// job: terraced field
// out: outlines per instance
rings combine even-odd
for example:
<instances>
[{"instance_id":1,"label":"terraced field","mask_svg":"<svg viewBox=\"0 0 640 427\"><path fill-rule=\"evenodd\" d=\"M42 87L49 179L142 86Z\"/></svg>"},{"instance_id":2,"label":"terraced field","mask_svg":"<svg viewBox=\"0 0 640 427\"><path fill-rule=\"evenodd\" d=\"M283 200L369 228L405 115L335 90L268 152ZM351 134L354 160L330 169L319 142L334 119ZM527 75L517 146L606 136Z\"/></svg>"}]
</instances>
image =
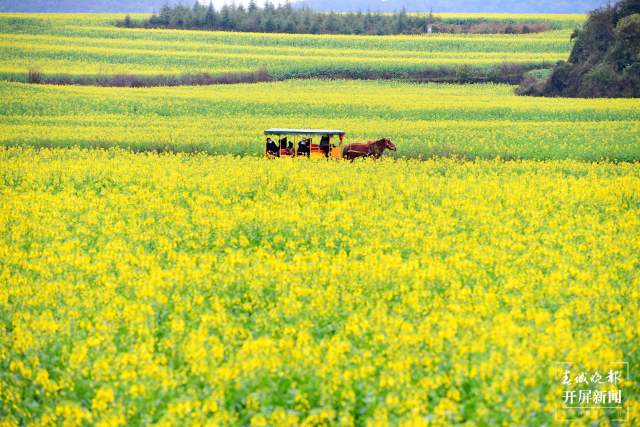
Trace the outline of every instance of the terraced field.
<instances>
[{"instance_id":1,"label":"terraced field","mask_svg":"<svg viewBox=\"0 0 640 427\"><path fill-rule=\"evenodd\" d=\"M520 97L513 94L513 87L505 85L423 85L394 82L324 81L306 80L246 85L138 89L46 86L11 83L0 84L0 143L7 145L27 145L39 147L66 147L77 145L84 147L124 147L136 150L165 150L219 154L262 154L262 131L270 127L343 128L348 131L347 142L389 136L399 144L399 157L454 156L467 159L482 158L525 159L640 160L640 101L632 99L610 100L552 99Z\"/></svg>"},{"instance_id":2,"label":"terraced field","mask_svg":"<svg viewBox=\"0 0 640 427\"><path fill-rule=\"evenodd\" d=\"M506 62L519 63L551 64L566 58L570 50L569 37L573 29L583 21L583 16L524 16L514 20L508 16L496 17L511 21L536 19L550 22L558 29L550 32L524 35L448 35L438 34L419 36L325 36L130 29L113 27L112 23L123 16L105 15L5 15L0 15L0 77L24 80L28 69L37 69L47 74L89 75L127 73L139 74L212 73L252 71L264 66L277 78L346 72L361 73L368 71L410 72L430 67L459 65L484 66Z\"/></svg>"}]
</instances>

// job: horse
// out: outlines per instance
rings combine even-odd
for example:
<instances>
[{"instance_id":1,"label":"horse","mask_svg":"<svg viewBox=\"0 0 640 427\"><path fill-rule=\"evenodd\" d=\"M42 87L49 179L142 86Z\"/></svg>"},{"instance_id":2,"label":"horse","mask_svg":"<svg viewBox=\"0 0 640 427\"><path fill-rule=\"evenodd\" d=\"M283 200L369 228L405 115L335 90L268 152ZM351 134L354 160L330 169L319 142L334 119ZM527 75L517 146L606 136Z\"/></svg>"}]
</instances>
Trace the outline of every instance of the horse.
<instances>
[{"instance_id":1,"label":"horse","mask_svg":"<svg viewBox=\"0 0 640 427\"><path fill-rule=\"evenodd\" d=\"M388 138L384 138L376 141L370 141L366 143L353 143L344 147L343 152L343 158L352 161L359 157L372 157L375 159L379 159L383 154L386 148L392 151L397 151L396 145Z\"/></svg>"}]
</instances>

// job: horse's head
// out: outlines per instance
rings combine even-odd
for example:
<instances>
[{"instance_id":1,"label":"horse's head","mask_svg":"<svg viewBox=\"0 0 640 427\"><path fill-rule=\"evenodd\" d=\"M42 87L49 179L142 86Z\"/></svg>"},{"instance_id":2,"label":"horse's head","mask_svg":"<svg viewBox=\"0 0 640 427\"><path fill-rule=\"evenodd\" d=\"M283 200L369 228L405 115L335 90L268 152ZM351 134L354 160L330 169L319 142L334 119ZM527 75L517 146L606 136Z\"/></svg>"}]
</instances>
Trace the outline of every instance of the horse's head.
<instances>
[{"instance_id":1,"label":"horse's head","mask_svg":"<svg viewBox=\"0 0 640 427\"><path fill-rule=\"evenodd\" d=\"M393 151L397 151L397 146L388 138L384 138L383 140L385 148L390 150Z\"/></svg>"}]
</instances>

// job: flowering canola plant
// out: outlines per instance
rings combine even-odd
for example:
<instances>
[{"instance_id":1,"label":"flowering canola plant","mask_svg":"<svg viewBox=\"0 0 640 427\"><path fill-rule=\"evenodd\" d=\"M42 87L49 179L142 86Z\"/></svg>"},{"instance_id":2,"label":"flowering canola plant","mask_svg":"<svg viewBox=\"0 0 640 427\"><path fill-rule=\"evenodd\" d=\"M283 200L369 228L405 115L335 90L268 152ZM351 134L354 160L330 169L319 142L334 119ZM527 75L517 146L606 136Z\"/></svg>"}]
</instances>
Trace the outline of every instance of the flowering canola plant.
<instances>
[{"instance_id":1,"label":"flowering canola plant","mask_svg":"<svg viewBox=\"0 0 640 427\"><path fill-rule=\"evenodd\" d=\"M347 142L389 137L399 146L398 157L434 157L529 159L558 159L640 161L640 99L571 99L520 97L514 94L512 85L481 85L411 84L396 82L330 81L306 80L267 83L200 87L146 88L141 89L47 86L0 82L0 144L57 147L122 147L137 150L159 150L199 152L214 154L261 154L264 147L261 142L263 130L273 127L310 128L334 128L347 130Z\"/></svg>"},{"instance_id":2,"label":"flowering canola plant","mask_svg":"<svg viewBox=\"0 0 640 427\"><path fill-rule=\"evenodd\" d=\"M488 16L492 19L508 22L549 22L557 30L534 34L444 34L392 36L273 34L117 28L112 24L125 16L93 14L0 14L0 75L14 78L26 75L27 70L34 68L46 74L86 75L129 74L221 73L254 70L265 65L275 77L303 75L334 70L354 73L367 70L392 72L415 71L430 67L462 65L487 66L504 62L550 64L567 59L571 47L570 32L584 21L584 15Z\"/></svg>"},{"instance_id":3,"label":"flowering canola plant","mask_svg":"<svg viewBox=\"0 0 640 427\"><path fill-rule=\"evenodd\" d=\"M626 361L639 373L640 283L640 168L637 163L585 163L574 161L518 161L392 160L352 163L275 160L247 157L135 153L119 149L104 150L4 148L0 153L0 425L322 425L498 425L556 425L556 407L561 401L550 372L555 361ZM640 422L640 388L636 379L625 383L625 407L632 425ZM574 419L576 426L607 419L606 414L593 412Z\"/></svg>"}]
</instances>

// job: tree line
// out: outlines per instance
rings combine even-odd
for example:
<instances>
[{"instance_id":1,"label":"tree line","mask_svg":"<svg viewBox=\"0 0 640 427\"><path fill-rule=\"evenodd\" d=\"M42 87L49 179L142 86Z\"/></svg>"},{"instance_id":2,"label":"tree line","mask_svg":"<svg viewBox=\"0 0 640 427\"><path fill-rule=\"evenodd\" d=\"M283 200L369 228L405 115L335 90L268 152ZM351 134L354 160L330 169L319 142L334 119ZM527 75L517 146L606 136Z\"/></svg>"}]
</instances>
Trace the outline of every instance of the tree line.
<instances>
[{"instance_id":1,"label":"tree line","mask_svg":"<svg viewBox=\"0 0 640 427\"><path fill-rule=\"evenodd\" d=\"M495 22L482 19L447 22L431 13L421 16L409 14L404 9L397 13L387 14L376 12L327 13L314 11L306 7L299 8L287 3L276 5L268 1L261 7L253 0L247 6L227 4L218 9L211 3L207 6L197 2L191 7L180 5L172 6L166 5L148 19L140 21L133 20L128 14L123 21L118 21L117 25L127 27L189 29L249 32L315 34L361 34L372 35L417 34L433 32L464 33L522 33L546 31L550 29L550 25L542 23L522 24Z\"/></svg>"},{"instance_id":2,"label":"tree line","mask_svg":"<svg viewBox=\"0 0 640 427\"><path fill-rule=\"evenodd\" d=\"M610 5L593 11L582 28L575 31L572 36L574 45L568 61L558 63L547 78L538 78L534 75L528 75L518 90L521 95L533 95L575 97L640 97L640 0L622 0L614 5Z\"/></svg>"}]
</instances>

